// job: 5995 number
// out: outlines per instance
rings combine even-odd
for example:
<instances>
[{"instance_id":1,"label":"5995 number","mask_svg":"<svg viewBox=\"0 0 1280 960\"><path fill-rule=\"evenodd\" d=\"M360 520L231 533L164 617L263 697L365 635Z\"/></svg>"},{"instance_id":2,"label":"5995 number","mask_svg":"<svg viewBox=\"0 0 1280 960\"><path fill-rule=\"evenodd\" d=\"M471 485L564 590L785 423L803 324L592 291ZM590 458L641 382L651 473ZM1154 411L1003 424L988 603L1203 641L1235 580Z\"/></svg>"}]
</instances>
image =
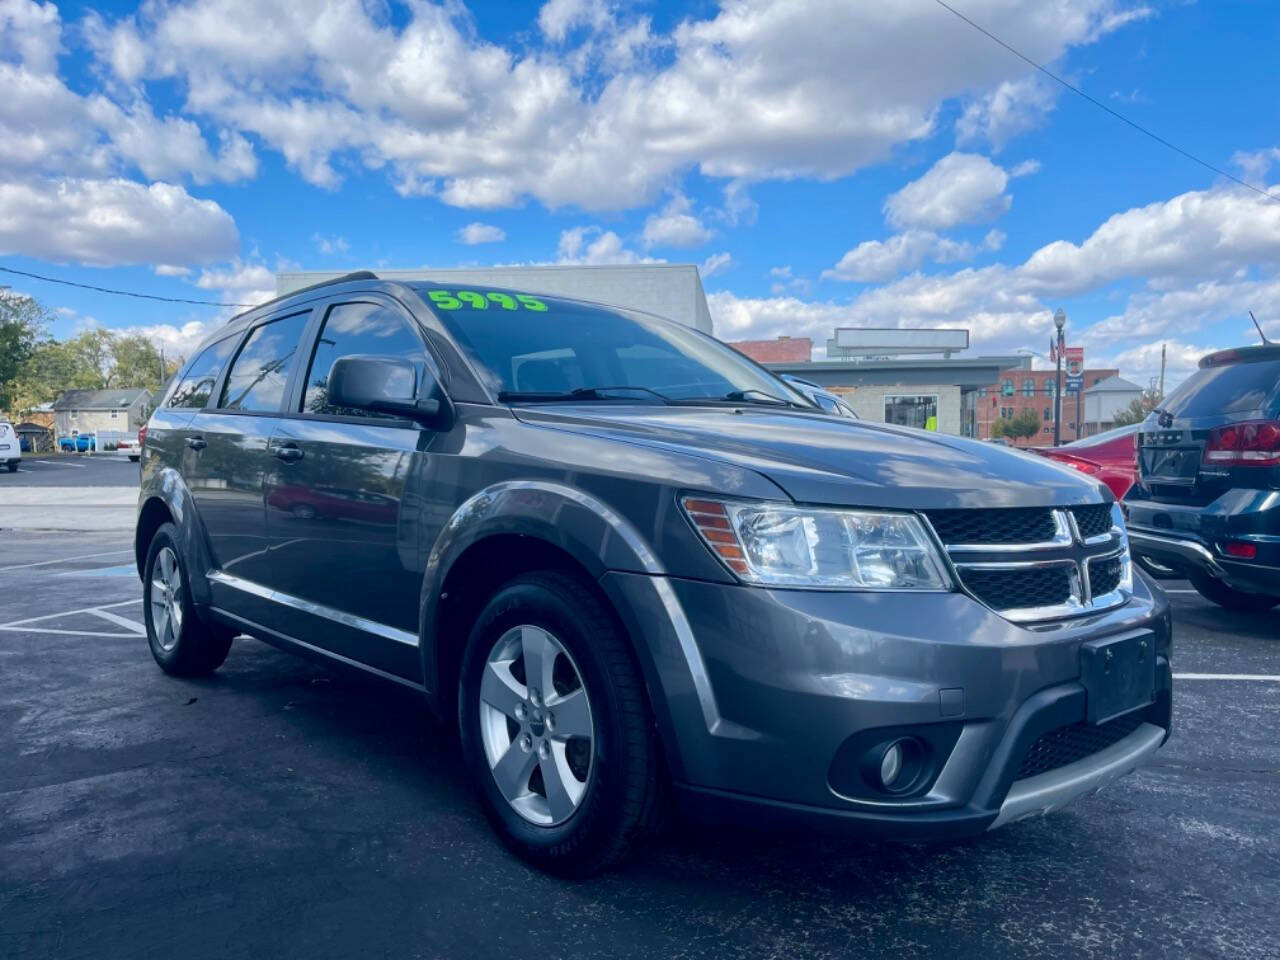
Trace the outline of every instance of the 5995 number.
<instances>
[{"instance_id":1,"label":"5995 number","mask_svg":"<svg viewBox=\"0 0 1280 960\"><path fill-rule=\"evenodd\" d=\"M494 292L432 290L428 294L431 301L442 310L453 311L464 309L484 310L493 305L499 309L510 310L524 309L537 312L545 312L548 308L546 304L537 298L526 295L512 295Z\"/></svg>"}]
</instances>

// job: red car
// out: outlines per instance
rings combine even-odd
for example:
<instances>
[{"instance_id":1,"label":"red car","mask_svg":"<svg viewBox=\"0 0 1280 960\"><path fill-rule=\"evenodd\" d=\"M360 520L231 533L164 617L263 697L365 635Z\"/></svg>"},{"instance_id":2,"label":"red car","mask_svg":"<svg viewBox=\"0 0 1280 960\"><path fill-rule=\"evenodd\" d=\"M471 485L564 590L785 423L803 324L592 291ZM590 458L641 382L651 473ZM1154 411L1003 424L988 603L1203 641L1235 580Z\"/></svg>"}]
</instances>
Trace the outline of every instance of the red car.
<instances>
[{"instance_id":1,"label":"red car","mask_svg":"<svg viewBox=\"0 0 1280 960\"><path fill-rule=\"evenodd\" d=\"M1053 448L1036 448L1035 452L1100 480L1110 488L1118 500L1122 499L1137 478L1136 451L1136 437L1140 424L1130 424Z\"/></svg>"}]
</instances>

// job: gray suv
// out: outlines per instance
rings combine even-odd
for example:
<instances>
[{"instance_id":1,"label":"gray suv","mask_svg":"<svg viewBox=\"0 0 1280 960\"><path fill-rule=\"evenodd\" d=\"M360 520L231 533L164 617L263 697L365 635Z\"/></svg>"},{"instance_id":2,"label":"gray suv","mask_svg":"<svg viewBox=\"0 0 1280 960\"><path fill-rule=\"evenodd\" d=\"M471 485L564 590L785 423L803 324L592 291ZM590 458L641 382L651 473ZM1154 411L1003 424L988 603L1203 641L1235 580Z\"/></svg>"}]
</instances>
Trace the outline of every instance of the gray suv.
<instances>
[{"instance_id":1,"label":"gray suv","mask_svg":"<svg viewBox=\"0 0 1280 960\"><path fill-rule=\"evenodd\" d=\"M964 837L1055 808L1142 764L1167 740L1171 714L1169 608L1132 569L1122 515L1104 488L1045 460L959 438L828 415L763 368L696 330L629 310L510 291L385 282L366 272L293 294L236 317L198 349L153 413L144 438L136 548L151 654L168 674L193 675L217 669L239 633L420 691L445 723L457 726L466 765L494 828L519 855L548 870L586 876L634 850L671 808L718 823L805 825L878 837Z\"/></svg>"}]
</instances>

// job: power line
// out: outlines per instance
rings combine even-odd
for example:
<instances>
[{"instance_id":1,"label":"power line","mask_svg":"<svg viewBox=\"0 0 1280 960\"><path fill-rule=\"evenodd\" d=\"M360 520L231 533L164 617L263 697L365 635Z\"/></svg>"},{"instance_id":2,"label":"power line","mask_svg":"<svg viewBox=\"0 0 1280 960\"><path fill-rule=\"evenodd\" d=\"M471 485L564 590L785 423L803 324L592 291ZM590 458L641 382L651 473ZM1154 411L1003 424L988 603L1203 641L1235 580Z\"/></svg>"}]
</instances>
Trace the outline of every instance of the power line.
<instances>
[{"instance_id":1,"label":"power line","mask_svg":"<svg viewBox=\"0 0 1280 960\"><path fill-rule=\"evenodd\" d=\"M1280 197L1257 187L1187 151L1120 113L1030 58L965 15L943 0L934 0L937 4L1040 72L1085 100L1155 141L1207 169L1268 199L1280 202Z\"/></svg>"},{"instance_id":2,"label":"power line","mask_svg":"<svg viewBox=\"0 0 1280 960\"><path fill-rule=\"evenodd\" d=\"M38 274L0 266L0 271L41 281L108 294L172 303L221 307L251 307L257 304L216 302L204 300L177 298L102 287Z\"/></svg>"}]
</instances>

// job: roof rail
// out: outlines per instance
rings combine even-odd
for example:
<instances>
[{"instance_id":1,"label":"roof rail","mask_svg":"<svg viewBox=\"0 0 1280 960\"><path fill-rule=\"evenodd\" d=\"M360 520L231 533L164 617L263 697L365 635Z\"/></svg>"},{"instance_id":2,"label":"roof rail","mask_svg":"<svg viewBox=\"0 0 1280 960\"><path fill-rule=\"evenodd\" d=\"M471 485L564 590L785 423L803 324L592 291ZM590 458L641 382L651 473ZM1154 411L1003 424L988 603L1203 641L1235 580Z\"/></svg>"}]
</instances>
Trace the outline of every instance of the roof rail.
<instances>
[{"instance_id":1,"label":"roof rail","mask_svg":"<svg viewBox=\"0 0 1280 960\"><path fill-rule=\"evenodd\" d=\"M374 272L366 270L352 272L332 279L322 281L288 292L233 315L228 321L228 324L247 314L260 308L300 294L333 285L352 281L373 280L380 279Z\"/></svg>"}]
</instances>

